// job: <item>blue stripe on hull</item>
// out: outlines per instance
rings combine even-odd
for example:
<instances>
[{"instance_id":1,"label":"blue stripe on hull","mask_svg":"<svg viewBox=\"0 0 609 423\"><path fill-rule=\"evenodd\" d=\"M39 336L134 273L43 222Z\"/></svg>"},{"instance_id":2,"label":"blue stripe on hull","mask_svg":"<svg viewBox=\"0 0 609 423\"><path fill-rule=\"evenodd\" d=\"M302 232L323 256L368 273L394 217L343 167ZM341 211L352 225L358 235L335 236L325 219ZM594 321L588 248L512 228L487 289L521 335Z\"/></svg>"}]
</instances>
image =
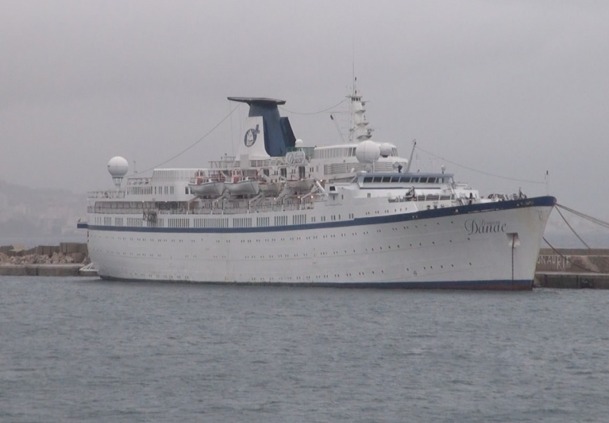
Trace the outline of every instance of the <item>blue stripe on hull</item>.
<instances>
[{"instance_id":1,"label":"blue stripe on hull","mask_svg":"<svg viewBox=\"0 0 609 423\"><path fill-rule=\"evenodd\" d=\"M201 282L177 280L168 281L144 279L127 279L117 278L100 275L101 279L119 281L169 283L187 283L192 284L215 285L244 286L283 286L306 287L341 288L390 289L420 289L429 290L433 289L458 290L485 290L508 291L530 291L533 287L533 280L502 280L480 281L453 281L431 282L346 282L302 283L264 282Z\"/></svg>"},{"instance_id":2,"label":"blue stripe on hull","mask_svg":"<svg viewBox=\"0 0 609 423\"><path fill-rule=\"evenodd\" d=\"M177 228L155 227L133 227L94 225L83 223L78 223L77 228L104 231L133 232L171 233L246 233L286 231L327 228L359 226L427 219L475 213L534 207L553 207L556 202L555 197L549 196L535 198L476 204L426 210L410 213L405 213L383 216L360 218L344 221L282 226L256 227L248 228ZM210 215L208 217L235 217L239 215Z\"/></svg>"}]
</instances>

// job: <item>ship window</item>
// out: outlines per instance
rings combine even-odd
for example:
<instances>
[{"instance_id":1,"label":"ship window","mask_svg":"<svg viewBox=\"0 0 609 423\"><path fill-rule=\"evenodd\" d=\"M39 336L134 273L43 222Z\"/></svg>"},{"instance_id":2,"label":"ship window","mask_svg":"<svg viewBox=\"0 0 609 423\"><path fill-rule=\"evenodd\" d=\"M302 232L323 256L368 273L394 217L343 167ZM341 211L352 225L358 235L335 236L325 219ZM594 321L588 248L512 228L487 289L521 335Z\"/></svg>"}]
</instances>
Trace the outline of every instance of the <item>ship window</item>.
<instances>
[{"instance_id":1,"label":"ship window","mask_svg":"<svg viewBox=\"0 0 609 423\"><path fill-rule=\"evenodd\" d=\"M387 176L386 176L382 178L382 182L387 183L391 181L391 177Z\"/></svg>"},{"instance_id":2,"label":"ship window","mask_svg":"<svg viewBox=\"0 0 609 423\"><path fill-rule=\"evenodd\" d=\"M421 177L420 180L421 183L427 183L428 179L427 177Z\"/></svg>"},{"instance_id":3,"label":"ship window","mask_svg":"<svg viewBox=\"0 0 609 423\"><path fill-rule=\"evenodd\" d=\"M398 176L394 176L392 177L391 178L391 182L398 182L400 181L400 177Z\"/></svg>"},{"instance_id":4,"label":"ship window","mask_svg":"<svg viewBox=\"0 0 609 423\"><path fill-rule=\"evenodd\" d=\"M378 182L382 182L382 177L374 177L373 180L373 182L378 183Z\"/></svg>"},{"instance_id":5,"label":"ship window","mask_svg":"<svg viewBox=\"0 0 609 423\"><path fill-rule=\"evenodd\" d=\"M436 178L434 177L429 177L428 180L429 183L434 183L436 182Z\"/></svg>"},{"instance_id":6,"label":"ship window","mask_svg":"<svg viewBox=\"0 0 609 423\"><path fill-rule=\"evenodd\" d=\"M365 177L364 179L364 183L368 183L372 182L373 178L371 177Z\"/></svg>"}]
</instances>

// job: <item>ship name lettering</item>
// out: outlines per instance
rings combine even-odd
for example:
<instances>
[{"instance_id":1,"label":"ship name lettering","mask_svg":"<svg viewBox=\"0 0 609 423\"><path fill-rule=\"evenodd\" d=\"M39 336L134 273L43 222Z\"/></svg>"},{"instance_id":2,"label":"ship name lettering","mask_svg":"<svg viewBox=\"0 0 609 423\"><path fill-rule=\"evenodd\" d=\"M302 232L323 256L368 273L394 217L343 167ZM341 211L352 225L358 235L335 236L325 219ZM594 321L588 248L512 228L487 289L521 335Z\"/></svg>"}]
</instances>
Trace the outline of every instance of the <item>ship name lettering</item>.
<instances>
[{"instance_id":1,"label":"ship name lettering","mask_svg":"<svg viewBox=\"0 0 609 423\"><path fill-rule=\"evenodd\" d=\"M467 235L477 234L492 233L504 233L506 230L507 224L500 221L487 221L479 219L467 219L464 224Z\"/></svg>"}]
</instances>

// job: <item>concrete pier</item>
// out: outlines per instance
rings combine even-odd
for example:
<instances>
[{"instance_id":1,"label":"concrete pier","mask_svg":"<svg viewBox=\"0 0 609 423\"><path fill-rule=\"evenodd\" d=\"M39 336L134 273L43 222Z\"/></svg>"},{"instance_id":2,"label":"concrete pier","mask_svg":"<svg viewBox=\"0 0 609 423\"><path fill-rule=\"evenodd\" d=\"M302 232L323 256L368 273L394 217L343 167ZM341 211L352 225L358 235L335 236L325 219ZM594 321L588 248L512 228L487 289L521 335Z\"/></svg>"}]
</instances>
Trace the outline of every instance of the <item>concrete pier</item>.
<instances>
[{"instance_id":1,"label":"concrete pier","mask_svg":"<svg viewBox=\"0 0 609 423\"><path fill-rule=\"evenodd\" d=\"M609 289L609 249L541 249L536 268L535 287L578 289L585 288L598 289Z\"/></svg>"},{"instance_id":2,"label":"concrete pier","mask_svg":"<svg viewBox=\"0 0 609 423\"><path fill-rule=\"evenodd\" d=\"M594 289L609 289L609 274L581 273L549 272L536 272L535 287L537 287L571 289L581 289L585 288Z\"/></svg>"},{"instance_id":3,"label":"concrete pier","mask_svg":"<svg viewBox=\"0 0 609 423\"><path fill-rule=\"evenodd\" d=\"M87 245L82 243L61 243L57 246L39 246L28 249L12 246L4 246L0 247L0 275L12 276L91 276L91 272L84 273L79 270L89 263Z\"/></svg>"},{"instance_id":4,"label":"concrete pier","mask_svg":"<svg viewBox=\"0 0 609 423\"><path fill-rule=\"evenodd\" d=\"M81 276L80 271L84 264L34 264L22 265L4 264L0 266L0 275L5 276Z\"/></svg>"}]
</instances>

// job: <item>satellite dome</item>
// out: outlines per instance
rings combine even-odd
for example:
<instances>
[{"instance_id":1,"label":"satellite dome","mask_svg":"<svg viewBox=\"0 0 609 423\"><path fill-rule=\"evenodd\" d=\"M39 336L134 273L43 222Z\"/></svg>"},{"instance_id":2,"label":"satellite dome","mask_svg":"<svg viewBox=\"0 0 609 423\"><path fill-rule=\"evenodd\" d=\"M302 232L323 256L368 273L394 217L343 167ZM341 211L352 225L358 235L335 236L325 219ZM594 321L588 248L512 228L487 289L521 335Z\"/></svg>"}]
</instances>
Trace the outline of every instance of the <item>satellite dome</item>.
<instances>
[{"instance_id":1,"label":"satellite dome","mask_svg":"<svg viewBox=\"0 0 609 423\"><path fill-rule=\"evenodd\" d=\"M381 143L380 146L380 155L383 157L390 157L395 147L393 144L387 143Z\"/></svg>"},{"instance_id":2,"label":"satellite dome","mask_svg":"<svg viewBox=\"0 0 609 423\"><path fill-rule=\"evenodd\" d=\"M125 176L129 170L129 166L128 161L124 158L120 156L115 156L108 161L107 167L108 171L113 178L121 178Z\"/></svg>"},{"instance_id":3,"label":"satellite dome","mask_svg":"<svg viewBox=\"0 0 609 423\"><path fill-rule=\"evenodd\" d=\"M379 144L375 142L370 140L366 140L361 142L356 148L356 157L360 163L374 163L380 157L381 151Z\"/></svg>"},{"instance_id":4,"label":"satellite dome","mask_svg":"<svg viewBox=\"0 0 609 423\"><path fill-rule=\"evenodd\" d=\"M295 142L295 147L299 148L303 146L304 143L302 139L296 139Z\"/></svg>"}]
</instances>

